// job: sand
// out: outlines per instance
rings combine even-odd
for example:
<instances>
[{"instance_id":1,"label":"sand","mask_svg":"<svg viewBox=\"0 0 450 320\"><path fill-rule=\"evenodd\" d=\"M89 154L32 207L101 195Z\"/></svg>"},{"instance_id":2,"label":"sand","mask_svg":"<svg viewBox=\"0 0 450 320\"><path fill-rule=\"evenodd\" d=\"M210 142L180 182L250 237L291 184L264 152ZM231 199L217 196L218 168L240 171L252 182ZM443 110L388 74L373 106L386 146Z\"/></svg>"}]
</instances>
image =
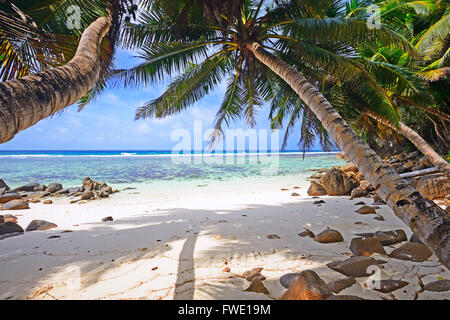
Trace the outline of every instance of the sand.
<instances>
[{"instance_id":1,"label":"sand","mask_svg":"<svg viewBox=\"0 0 450 320\"><path fill-rule=\"evenodd\" d=\"M355 212L357 202L362 201L372 205L372 199L364 198L351 200L347 197L320 197L327 202L319 206L312 204L316 199L307 196L305 184L299 189L294 189L295 184L279 181L263 188L227 188L221 192L219 187L213 191L206 186L198 187L195 192L178 193L161 197L154 197L143 189L124 191L107 199L80 204L70 204L67 198L56 199L52 205L32 204L29 210L5 212L18 216L18 222L24 229L33 218L45 220L58 224L57 228L44 231L34 231L0 241L0 299L273 299L279 297L285 290L279 283L280 276L286 273L312 269L327 282L346 277L326 267L330 261L343 260L351 256L349 245L355 233L402 229L410 236L411 232L385 205L376 210L386 221L376 221L373 215L360 215ZM366 278L357 278L357 284L340 292L371 299L450 299L450 291L439 293L422 290L422 285L440 279L450 279L450 274L433 255L427 262L419 263L397 260L386 257L376 257L388 261L381 273L383 279L402 279L408 281L409 285L390 294L381 293L365 287ZM344 238L344 242L328 244L317 243L310 238L302 238L297 235L307 227L317 234L328 227L339 230ZM264 283L270 295L244 291L251 283L238 275L255 267L263 267ZM105 216L113 216L114 222L100 222ZM401 245L385 247L388 253ZM299 197L290 196L292 192L300 193ZM274 234L280 239L267 239ZM229 267L231 272L223 272L224 267Z\"/></svg>"}]
</instances>

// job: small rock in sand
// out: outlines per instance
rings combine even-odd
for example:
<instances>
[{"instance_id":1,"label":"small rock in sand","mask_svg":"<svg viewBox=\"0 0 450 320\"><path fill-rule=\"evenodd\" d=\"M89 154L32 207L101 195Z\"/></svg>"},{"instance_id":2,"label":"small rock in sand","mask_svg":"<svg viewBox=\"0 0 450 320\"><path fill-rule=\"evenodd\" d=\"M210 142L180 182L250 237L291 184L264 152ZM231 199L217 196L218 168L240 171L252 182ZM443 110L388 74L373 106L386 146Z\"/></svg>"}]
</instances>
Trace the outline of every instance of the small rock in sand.
<instances>
[{"instance_id":1,"label":"small rock in sand","mask_svg":"<svg viewBox=\"0 0 450 320\"><path fill-rule=\"evenodd\" d=\"M227 273L231 272L231 269L229 267L225 267L222 271L223 272L227 272Z\"/></svg>"},{"instance_id":2,"label":"small rock in sand","mask_svg":"<svg viewBox=\"0 0 450 320\"><path fill-rule=\"evenodd\" d=\"M378 231L374 233L356 234L365 237L371 237L376 239L380 241L383 246L387 246L399 243L407 240L407 238L406 234L403 230L399 229L392 231Z\"/></svg>"},{"instance_id":3,"label":"small rock in sand","mask_svg":"<svg viewBox=\"0 0 450 320\"><path fill-rule=\"evenodd\" d=\"M241 276L241 277L247 279L245 280L252 281L249 279L254 279L258 277L254 277L260 275L261 275L261 271L264 269L261 267L257 267L250 270L244 272Z\"/></svg>"},{"instance_id":4,"label":"small rock in sand","mask_svg":"<svg viewBox=\"0 0 450 320\"><path fill-rule=\"evenodd\" d=\"M51 200L46 200L42 203L46 205L53 204L53 201Z\"/></svg>"},{"instance_id":5,"label":"small rock in sand","mask_svg":"<svg viewBox=\"0 0 450 320\"><path fill-rule=\"evenodd\" d=\"M357 210L356 211L357 213L362 214L376 214L376 213L375 209L369 206L363 206Z\"/></svg>"},{"instance_id":6,"label":"small rock in sand","mask_svg":"<svg viewBox=\"0 0 450 320\"><path fill-rule=\"evenodd\" d=\"M289 273L280 277L280 284L287 289L289 289L297 280L300 274L301 273Z\"/></svg>"},{"instance_id":7,"label":"small rock in sand","mask_svg":"<svg viewBox=\"0 0 450 320\"><path fill-rule=\"evenodd\" d=\"M351 240L350 249L355 256L370 256L375 253L378 253L382 255L386 255L386 253L381 243L378 239L369 237L365 238L355 238Z\"/></svg>"},{"instance_id":8,"label":"small rock in sand","mask_svg":"<svg viewBox=\"0 0 450 320\"><path fill-rule=\"evenodd\" d=\"M355 256L357 257L352 257L343 261L337 261L327 264L328 267L336 271L344 274L348 276L357 277L366 277L370 275L375 272L375 268L378 266L378 262L374 259L370 257L364 256Z\"/></svg>"},{"instance_id":9,"label":"small rock in sand","mask_svg":"<svg viewBox=\"0 0 450 320\"><path fill-rule=\"evenodd\" d=\"M428 283L424 286L424 290L435 292L442 292L449 291L450 289L450 280L439 280Z\"/></svg>"},{"instance_id":10,"label":"small rock in sand","mask_svg":"<svg viewBox=\"0 0 450 320\"><path fill-rule=\"evenodd\" d=\"M292 195L290 196L296 197L301 195L299 194L294 192L290 194Z\"/></svg>"},{"instance_id":11,"label":"small rock in sand","mask_svg":"<svg viewBox=\"0 0 450 320\"><path fill-rule=\"evenodd\" d=\"M418 262L422 262L428 259L432 254L431 250L426 246L422 244L412 242L408 242L400 247L392 251L389 256L396 259L413 261Z\"/></svg>"},{"instance_id":12,"label":"small rock in sand","mask_svg":"<svg viewBox=\"0 0 450 320\"><path fill-rule=\"evenodd\" d=\"M333 295L332 291L328 286L314 271L310 270L306 270L301 272L295 282L279 299L282 300L323 300Z\"/></svg>"},{"instance_id":13,"label":"small rock in sand","mask_svg":"<svg viewBox=\"0 0 450 320\"><path fill-rule=\"evenodd\" d=\"M381 221L385 221L384 217L381 216L377 216L373 218L376 220Z\"/></svg>"},{"instance_id":14,"label":"small rock in sand","mask_svg":"<svg viewBox=\"0 0 450 320\"><path fill-rule=\"evenodd\" d=\"M356 282L355 278L351 277L347 277L347 278L336 280L329 283L328 284L329 288L336 294L345 289L352 286L352 285L356 284Z\"/></svg>"},{"instance_id":15,"label":"small rock in sand","mask_svg":"<svg viewBox=\"0 0 450 320\"><path fill-rule=\"evenodd\" d=\"M355 203L355 205L366 205L366 203L362 201Z\"/></svg>"},{"instance_id":16,"label":"small rock in sand","mask_svg":"<svg viewBox=\"0 0 450 320\"><path fill-rule=\"evenodd\" d=\"M252 282L248 288L243 291L250 292L262 293L268 295L269 293L269 292L262 282L261 280L256 280Z\"/></svg>"},{"instance_id":17,"label":"small rock in sand","mask_svg":"<svg viewBox=\"0 0 450 320\"><path fill-rule=\"evenodd\" d=\"M375 288L373 289L384 293L389 293L404 287L409 284L409 282L398 280L394 280L390 279L388 280L381 280L377 283Z\"/></svg>"},{"instance_id":18,"label":"small rock in sand","mask_svg":"<svg viewBox=\"0 0 450 320\"><path fill-rule=\"evenodd\" d=\"M298 234L301 237L309 237L314 238L315 236L315 235L311 230L307 229L306 230Z\"/></svg>"},{"instance_id":19,"label":"small rock in sand","mask_svg":"<svg viewBox=\"0 0 450 320\"><path fill-rule=\"evenodd\" d=\"M28 226L27 225L26 231L45 230L46 230L58 227L57 226L56 224L46 221L42 220L32 220Z\"/></svg>"},{"instance_id":20,"label":"small rock in sand","mask_svg":"<svg viewBox=\"0 0 450 320\"><path fill-rule=\"evenodd\" d=\"M29 206L28 201L24 200L12 200L6 203L2 206L2 210L20 210L29 209Z\"/></svg>"},{"instance_id":21,"label":"small rock in sand","mask_svg":"<svg viewBox=\"0 0 450 320\"><path fill-rule=\"evenodd\" d=\"M333 229L328 229L323 231L314 237L314 240L320 243L329 243L342 242L343 238L342 234L338 231Z\"/></svg>"},{"instance_id":22,"label":"small rock in sand","mask_svg":"<svg viewBox=\"0 0 450 320\"><path fill-rule=\"evenodd\" d=\"M315 181L312 181L307 193L310 196L320 196L327 195L327 193L324 187L319 183Z\"/></svg>"},{"instance_id":23,"label":"small rock in sand","mask_svg":"<svg viewBox=\"0 0 450 320\"><path fill-rule=\"evenodd\" d=\"M106 217L105 217L100 221L104 222L113 221L113 218L110 216Z\"/></svg>"},{"instance_id":24,"label":"small rock in sand","mask_svg":"<svg viewBox=\"0 0 450 320\"><path fill-rule=\"evenodd\" d=\"M313 204L316 205L321 204L326 202L323 200L316 200L318 201L314 201Z\"/></svg>"},{"instance_id":25,"label":"small rock in sand","mask_svg":"<svg viewBox=\"0 0 450 320\"><path fill-rule=\"evenodd\" d=\"M267 235L267 238L270 239L279 239L281 238L277 235L275 234L274 234Z\"/></svg>"},{"instance_id":26,"label":"small rock in sand","mask_svg":"<svg viewBox=\"0 0 450 320\"><path fill-rule=\"evenodd\" d=\"M366 197L368 195L368 191L364 189L360 188L355 188L351 191L350 200L357 198Z\"/></svg>"}]
</instances>

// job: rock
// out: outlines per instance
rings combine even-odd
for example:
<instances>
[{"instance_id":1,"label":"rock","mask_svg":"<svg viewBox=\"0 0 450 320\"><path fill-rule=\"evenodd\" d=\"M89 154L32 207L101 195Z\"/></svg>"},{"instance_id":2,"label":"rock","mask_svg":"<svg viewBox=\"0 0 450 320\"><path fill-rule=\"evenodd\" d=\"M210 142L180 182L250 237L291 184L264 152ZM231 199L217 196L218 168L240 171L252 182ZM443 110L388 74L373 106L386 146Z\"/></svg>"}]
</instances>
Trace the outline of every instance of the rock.
<instances>
[{"instance_id":1,"label":"rock","mask_svg":"<svg viewBox=\"0 0 450 320\"><path fill-rule=\"evenodd\" d=\"M376 220L381 221L385 221L384 217L381 216L377 216L373 218Z\"/></svg>"},{"instance_id":2,"label":"rock","mask_svg":"<svg viewBox=\"0 0 450 320\"><path fill-rule=\"evenodd\" d=\"M91 188L94 182L90 177L85 177L82 182L82 186L83 190L91 190Z\"/></svg>"},{"instance_id":3,"label":"rock","mask_svg":"<svg viewBox=\"0 0 450 320\"><path fill-rule=\"evenodd\" d=\"M315 181L312 181L307 193L310 196L320 196L327 195L327 193L323 186L319 183Z\"/></svg>"},{"instance_id":4,"label":"rock","mask_svg":"<svg viewBox=\"0 0 450 320\"><path fill-rule=\"evenodd\" d=\"M51 200L46 200L42 203L48 205L49 204L53 204L53 201Z\"/></svg>"},{"instance_id":5,"label":"rock","mask_svg":"<svg viewBox=\"0 0 450 320\"><path fill-rule=\"evenodd\" d=\"M408 160L414 159L418 157L420 155L419 151L416 151L412 152L407 155L406 155L405 159Z\"/></svg>"},{"instance_id":6,"label":"rock","mask_svg":"<svg viewBox=\"0 0 450 320\"><path fill-rule=\"evenodd\" d=\"M18 218L16 216L9 214L6 214L2 215L2 216L4 220L4 223L9 222L17 223Z\"/></svg>"},{"instance_id":7,"label":"rock","mask_svg":"<svg viewBox=\"0 0 450 320\"><path fill-rule=\"evenodd\" d=\"M295 282L279 299L284 300L323 300L333 295L332 291L327 285L313 270L307 270L300 273L297 280Z\"/></svg>"},{"instance_id":8,"label":"rock","mask_svg":"<svg viewBox=\"0 0 450 320\"><path fill-rule=\"evenodd\" d=\"M424 286L424 290L435 292L442 292L449 291L450 289L450 280L437 280L439 281L434 281L429 283Z\"/></svg>"},{"instance_id":9,"label":"rock","mask_svg":"<svg viewBox=\"0 0 450 320\"><path fill-rule=\"evenodd\" d=\"M38 183L30 183L23 186L17 188L12 191L14 191L19 192L17 191L31 192L35 190L33 189L41 184Z\"/></svg>"},{"instance_id":10,"label":"rock","mask_svg":"<svg viewBox=\"0 0 450 320\"><path fill-rule=\"evenodd\" d=\"M368 192L369 193L375 191L375 189L367 180L364 180L360 181L359 189L360 188Z\"/></svg>"},{"instance_id":11,"label":"rock","mask_svg":"<svg viewBox=\"0 0 450 320\"><path fill-rule=\"evenodd\" d=\"M298 197L296 196L300 196L300 194L294 192L290 194L292 195L290 196Z\"/></svg>"},{"instance_id":12,"label":"rock","mask_svg":"<svg viewBox=\"0 0 450 320\"><path fill-rule=\"evenodd\" d=\"M380 253L378 254L386 255L386 253L381 243L378 239L368 237L370 238L355 238L351 240L350 249L355 256L370 256L375 253Z\"/></svg>"},{"instance_id":13,"label":"rock","mask_svg":"<svg viewBox=\"0 0 450 320\"><path fill-rule=\"evenodd\" d=\"M349 295L334 295L336 296L332 296L324 300L342 300L346 301L351 300L367 300L365 299L357 296Z\"/></svg>"},{"instance_id":14,"label":"rock","mask_svg":"<svg viewBox=\"0 0 450 320\"><path fill-rule=\"evenodd\" d=\"M436 173L413 178L412 183L413 187L417 189L420 193L431 200L436 199L443 198L450 193L450 183L448 183L448 178L445 174L441 173Z\"/></svg>"},{"instance_id":15,"label":"rock","mask_svg":"<svg viewBox=\"0 0 450 320\"><path fill-rule=\"evenodd\" d=\"M390 231L378 231L374 233L366 233L356 234L363 237L369 237L374 238L380 242L383 246L387 246L399 243L405 241L407 241L407 237L405 232L400 229L396 229L398 230Z\"/></svg>"},{"instance_id":16,"label":"rock","mask_svg":"<svg viewBox=\"0 0 450 320\"><path fill-rule=\"evenodd\" d=\"M311 230L307 229L306 230L298 234L301 237L309 237L314 238L315 236L315 235Z\"/></svg>"},{"instance_id":17,"label":"rock","mask_svg":"<svg viewBox=\"0 0 450 320\"><path fill-rule=\"evenodd\" d=\"M417 243L424 244L418 237L414 232L411 236L409 241L412 242Z\"/></svg>"},{"instance_id":18,"label":"rock","mask_svg":"<svg viewBox=\"0 0 450 320\"><path fill-rule=\"evenodd\" d=\"M0 178L0 188L5 188L6 190L10 190L9 186L5 183L3 179Z\"/></svg>"},{"instance_id":19,"label":"rock","mask_svg":"<svg viewBox=\"0 0 450 320\"><path fill-rule=\"evenodd\" d=\"M369 206L363 206L361 207L354 212L356 212L360 214L376 214L376 213L375 209Z\"/></svg>"},{"instance_id":20,"label":"rock","mask_svg":"<svg viewBox=\"0 0 450 320\"><path fill-rule=\"evenodd\" d=\"M357 205L366 205L365 202L361 201L357 203L354 204Z\"/></svg>"},{"instance_id":21,"label":"rock","mask_svg":"<svg viewBox=\"0 0 450 320\"><path fill-rule=\"evenodd\" d=\"M374 259L370 257L364 256L355 256L357 257L352 257L343 261L338 261L332 262L326 265L331 269L351 277L365 277L369 276L375 272L375 270L378 266L378 262Z\"/></svg>"},{"instance_id":22,"label":"rock","mask_svg":"<svg viewBox=\"0 0 450 320\"><path fill-rule=\"evenodd\" d=\"M12 200L22 199L21 198L21 197L18 193L14 192L10 192L12 193L7 193L0 196L0 203L6 203Z\"/></svg>"},{"instance_id":23,"label":"rock","mask_svg":"<svg viewBox=\"0 0 450 320\"><path fill-rule=\"evenodd\" d=\"M53 183L49 184L47 188L46 187L45 191L50 193L54 193L58 191L63 190L63 188L62 184L58 183Z\"/></svg>"},{"instance_id":24,"label":"rock","mask_svg":"<svg viewBox=\"0 0 450 320\"><path fill-rule=\"evenodd\" d=\"M93 192L91 191L86 191L81 195L81 199L79 200L89 200L95 197Z\"/></svg>"},{"instance_id":25,"label":"rock","mask_svg":"<svg viewBox=\"0 0 450 320\"><path fill-rule=\"evenodd\" d=\"M108 193L103 190L101 190L96 193L96 194L98 198L107 198L109 197L109 193Z\"/></svg>"},{"instance_id":26,"label":"rock","mask_svg":"<svg viewBox=\"0 0 450 320\"><path fill-rule=\"evenodd\" d=\"M29 206L28 201L24 200L12 200L6 203L2 206L2 210L18 210L29 209Z\"/></svg>"},{"instance_id":27,"label":"rock","mask_svg":"<svg viewBox=\"0 0 450 320\"><path fill-rule=\"evenodd\" d=\"M374 203L378 205L383 204L385 204L385 202L377 195L376 194L373 198Z\"/></svg>"},{"instance_id":28,"label":"rock","mask_svg":"<svg viewBox=\"0 0 450 320\"><path fill-rule=\"evenodd\" d=\"M32 220L28 226L27 225L26 231L45 230L46 230L58 227L57 226L56 224L46 221L42 220Z\"/></svg>"},{"instance_id":29,"label":"rock","mask_svg":"<svg viewBox=\"0 0 450 320\"><path fill-rule=\"evenodd\" d=\"M368 195L368 191L362 188L359 187L352 190L351 193L350 199L365 197Z\"/></svg>"},{"instance_id":30,"label":"rock","mask_svg":"<svg viewBox=\"0 0 450 320\"><path fill-rule=\"evenodd\" d=\"M259 273L255 273L257 274L253 274L246 277L246 280L251 282L258 281L262 281L266 279L267 278L263 275Z\"/></svg>"},{"instance_id":31,"label":"rock","mask_svg":"<svg viewBox=\"0 0 450 320\"><path fill-rule=\"evenodd\" d=\"M113 221L113 218L110 216L102 218L102 220L100 221L104 222Z\"/></svg>"},{"instance_id":32,"label":"rock","mask_svg":"<svg viewBox=\"0 0 450 320\"><path fill-rule=\"evenodd\" d=\"M327 195L333 196L346 195L350 193L351 189L350 181L347 176L341 169L333 168L326 173L320 180L321 185L323 186L326 191Z\"/></svg>"},{"instance_id":33,"label":"rock","mask_svg":"<svg viewBox=\"0 0 450 320\"><path fill-rule=\"evenodd\" d=\"M344 172L353 172L355 173L359 171L357 167L352 163L349 163L340 168Z\"/></svg>"},{"instance_id":34,"label":"rock","mask_svg":"<svg viewBox=\"0 0 450 320\"><path fill-rule=\"evenodd\" d=\"M267 235L267 239L280 239L280 237L278 235L274 234L269 234L271 235Z\"/></svg>"},{"instance_id":35,"label":"rock","mask_svg":"<svg viewBox=\"0 0 450 320\"><path fill-rule=\"evenodd\" d=\"M287 289L289 289L297 280L300 274L301 273L289 273L280 277L280 284Z\"/></svg>"},{"instance_id":36,"label":"rock","mask_svg":"<svg viewBox=\"0 0 450 320\"><path fill-rule=\"evenodd\" d=\"M1 189L0 187L0 196L8 192L8 189L6 187L2 187Z\"/></svg>"},{"instance_id":37,"label":"rock","mask_svg":"<svg viewBox=\"0 0 450 320\"><path fill-rule=\"evenodd\" d=\"M223 272L227 272L227 273L231 272L231 269L229 267L225 267L222 271Z\"/></svg>"},{"instance_id":38,"label":"rock","mask_svg":"<svg viewBox=\"0 0 450 320\"><path fill-rule=\"evenodd\" d=\"M431 250L423 244L411 242L408 242L400 247L394 250L390 253L389 257L402 260L406 260L418 262L422 262L428 259L432 254Z\"/></svg>"},{"instance_id":39,"label":"rock","mask_svg":"<svg viewBox=\"0 0 450 320\"><path fill-rule=\"evenodd\" d=\"M250 292L262 293L264 294L269 295L269 292L262 282L261 280L256 280L252 282L248 288L243 291Z\"/></svg>"},{"instance_id":40,"label":"rock","mask_svg":"<svg viewBox=\"0 0 450 320\"><path fill-rule=\"evenodd\" d=\"M329 283L328 282L328 287L336 294L345 289L352 286L352 285L356 284L356 282L355 278L351 277L347 277L347 278L336 280Z\"/></svg>"},{"instance_id":41,"label":"rock","mask_svg":"<svg viewBox=\"0 0 450 320\"><path fill-rule=\"evenodd\" d=\"M38 184L40 185L35 186L33 190L34 191L44 191L48 188L47 187L46 185L42 185Z\"/></svg>"},{"instance_id":42,"label":"rock","mask_svg":"<svg viewBox=\"0 0 450 320\"><path fill-rule=\"evenodd\" d=\"M323 231L314 237L314 240L320 243L329 243L342 242L343 238L342 234L338 231L333 229L328 229Z\"/></svg>"},{"instance_id":43,"label":"rock","mask_svg":"<svg viewBox=\"0 0 450 320\"><path fill-rule=\"evenodd\" d=\"M313 204L316 205L325 203L325 201L323 200L316 200L318 201L314 201Z\"/></svg>"},{"instance_id":44,"label":"rock","mask_svg":"<svg viewBox=\"0 0 450 320\"><path fill-rule=\"evenodd\" d=\"M263 269L262 267L257 267L245 272L240 276L242 277L249 281L252 281L248 279L251 279L255 278L255 275L260 275L260 274Z\"/></svg>"},{"instance_id":45,"label":"rock","mask_svg":"<svg viewBox=\"0 0 450 320\"><path fill-rule=\"evenodd\" d=\"M103 191L109 194L112 194L113 192L113 191L112 187L108 186L107 186L103 188Z\"/></svg>"},{"instance_id":46,"label":"rock","mask_svg":"<svg viewBox=\"0 0 450 320\"><path fill-rule=\"evenodd\" d=\"M398 280L394 280L391 279L387 280L381 280L377 283L377 287L374 290L385 293L389 293L404 287L409 284L409 282Z\"/></svg>"},{"instance_id":47,"label":"rock","mask_svg":"<svg viewBox=\"0 0 450 320\"><path fill-rule=\"evenodd\" d=\"M14 233L19 232L19 233L23 233L24 231L18 224L11 222L0 223L0 235L2 235Z\"/></svg>"}]
</instances>

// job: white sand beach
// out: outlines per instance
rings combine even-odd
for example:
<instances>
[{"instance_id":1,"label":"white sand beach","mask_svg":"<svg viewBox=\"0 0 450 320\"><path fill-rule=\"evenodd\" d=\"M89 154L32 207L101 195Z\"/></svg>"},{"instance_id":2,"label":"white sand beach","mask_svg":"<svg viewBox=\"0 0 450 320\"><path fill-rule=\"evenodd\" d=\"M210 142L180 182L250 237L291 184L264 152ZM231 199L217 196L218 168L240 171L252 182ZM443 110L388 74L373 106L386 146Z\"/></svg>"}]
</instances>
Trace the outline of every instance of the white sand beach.
<instances>
[{"instance_id":1,"label":"white sand beach","mask_svg":"<svg viewBox=\"0 0 450 320\"><path fill-rule=\"evenodd\" d=\"M386 221L376 221L373 215L359 215L355 203L362 201L369 205L374 201L370 197L351 200L347 197L320 197L326 202L319 206L313 204L314 199L306 195L307 183L297 184L291 176L290 180L273 178L269 182L251 185L205 186L183 192L174 192L169 196L156 196L144 189L122 191L108 199L92 201L82 204L69 204L68 198L56 199L52 205L30 204L31 209L7 212L18 216L18 224L25 228L32 219L46 220L58 224L56 229L29 232L0 241L0 299L277 299L286 289L280 285L279 277L287 273L312 269L327 282L346 277L326 266L328 262L343 260L351 256L349 245L356 233L402 229L410 236L410 229L400 221L385 204L376 212L384 217ZM382 269L382 279L402 279L409 282L407 286L388 295L365 287L366 278L357 278L356 284L339 293L371 299L449 299L449 292L423 291L423 285L439 279L450 279L450 272L440 264L435 256L421 263L392 259L387 256L374 256L387 262ZM251 283L240 277L241 273L256 267L263 267L262 274L267 278L263 282L270 295L244 291ZM297 235L307 228L317 234L328 227L340 231L344 238L344 242L324 244ZM106 216L113 216L114 222L100 222ZM387 253L401 245L385 246ZM267 235L277 235L280 239L269 239ZM292 192L300 193L298 197L291 196ZM229 266L230 272L222 271Z\"/></svg>"}]
</instances>

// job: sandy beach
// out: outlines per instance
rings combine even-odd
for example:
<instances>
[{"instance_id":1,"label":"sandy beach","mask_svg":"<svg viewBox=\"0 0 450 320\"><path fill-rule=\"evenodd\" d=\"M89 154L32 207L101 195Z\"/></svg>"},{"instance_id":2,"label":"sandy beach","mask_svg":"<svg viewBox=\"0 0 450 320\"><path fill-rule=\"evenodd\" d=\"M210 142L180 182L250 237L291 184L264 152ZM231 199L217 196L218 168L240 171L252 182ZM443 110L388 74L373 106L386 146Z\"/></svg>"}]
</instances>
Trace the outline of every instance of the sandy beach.
<instances>
[{"instance_id":1,"label":"sandy beach","mask_svg":"<svg viewBox=\"0 0 450 320\"><path fill-rule=\"evenodd\" d=\"M18 217L18 224L25 228L32 219L39 219L56 223L58 227L50 230L29 232L0 241L0 299L277 299L286 289L279 283L280 275L312 269L327 282L346 277L326 266L328 262L344 260L353 255L349 249L350 241L358 233L403 229L410 236L410 229L400 221L385 204L376 211L385 221L374 220L374 215L360 215L354 211L359 207L354 204L363 201L370 206L374 201L369 198L349 199L349 197L319 197L326 202L318 206L313 204L314 199L306 194L308 182L291 178L287 179L271 178L271 182L244 186L201 186L185 192L177 192L164 196L156 196L145 189L124 190L110 198L79 204L70 204L67 198L56 199L52 205L30 204L30 209L10 212ZM386 261L381 270L382 278L404 280L410 284L389 294L368 289L366 284L367 278L357 278L357 283L339 293L371 299L449 299L450 292L423 291L423 286L433 281L450 278L450 272L440 264L434 255L426 261L421 263L394 259L376 254L372 257ZM239 275L255 267L263 267L262 274L267 278L263 282L269 294L245 291L251 283ZM338 243L319 243L308 237L298 236L307 228L317 234L329 227L342 233L345 241ZM401 245L385 246L387 254ZM100 220L108 215L115 220L106 223ZM301 196L291 196L294 191ZM227 266L231 272L223 271Z\"/></svg>"}]
</instances>

